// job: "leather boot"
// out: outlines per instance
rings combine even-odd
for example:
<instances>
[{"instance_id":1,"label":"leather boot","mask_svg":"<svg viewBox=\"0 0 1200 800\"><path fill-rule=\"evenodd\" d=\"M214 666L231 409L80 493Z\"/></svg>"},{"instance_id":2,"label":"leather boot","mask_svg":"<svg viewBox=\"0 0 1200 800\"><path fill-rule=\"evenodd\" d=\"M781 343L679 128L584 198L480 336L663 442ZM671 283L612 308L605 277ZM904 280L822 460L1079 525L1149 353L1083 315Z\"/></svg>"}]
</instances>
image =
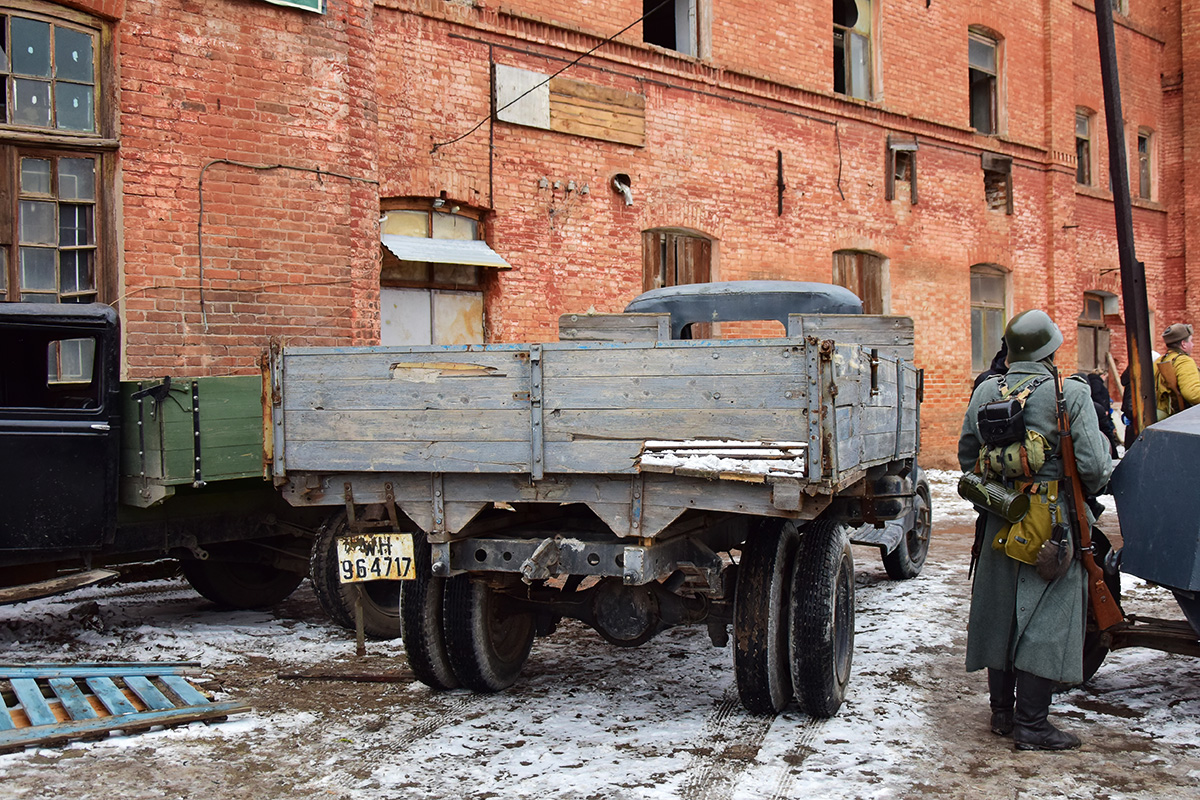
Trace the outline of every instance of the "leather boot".
<instances>
[{"instance_id":1,"label":"leather boot","mask_svg":"<svg viewBox=\"0 0 1200 800\"><path fill-rule=\"evenodd\" d=\"M1014 725L1014 703L1016 683L1016 674L1010 670L1001 670L988 668L988 679L991 713L991 731L996 735L1007 736L1012 733Z\"/></svg>"},{"instance_id":2,"label":"leather boot","mask_svg":"<svg viewBox=\"0 0 1200 800\"><path fill-rule=\"evenodd\" d=\"M1049 723L1048 714L1054 686L1054 681L1022 671L1016 671L1016 697L1013 736L1018 750L1065 750L1079 747L1081 743L1079 738L1070 733L1059 730Z\"/></svg>"}]
</instances>

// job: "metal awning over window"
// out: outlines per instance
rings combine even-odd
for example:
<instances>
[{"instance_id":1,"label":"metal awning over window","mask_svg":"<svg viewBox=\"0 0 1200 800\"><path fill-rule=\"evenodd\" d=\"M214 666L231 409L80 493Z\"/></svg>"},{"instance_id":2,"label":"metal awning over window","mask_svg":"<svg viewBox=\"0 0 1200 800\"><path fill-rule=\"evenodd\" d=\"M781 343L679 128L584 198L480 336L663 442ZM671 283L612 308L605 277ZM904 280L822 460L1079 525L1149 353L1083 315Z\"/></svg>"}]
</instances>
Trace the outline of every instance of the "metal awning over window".
<instances>
[{"instance_id":1,"label":"metal awning over window","mask_svg":"<svg viewBox=\"0 0 1200 800\"><path fill-rule=\"evenodd\" d=\"M479 240L438 239L390 234L381 234L381 243L400 260L408 261L479 266L510 270L512 266L484 242Z\"/></svg>"}]
</instances>

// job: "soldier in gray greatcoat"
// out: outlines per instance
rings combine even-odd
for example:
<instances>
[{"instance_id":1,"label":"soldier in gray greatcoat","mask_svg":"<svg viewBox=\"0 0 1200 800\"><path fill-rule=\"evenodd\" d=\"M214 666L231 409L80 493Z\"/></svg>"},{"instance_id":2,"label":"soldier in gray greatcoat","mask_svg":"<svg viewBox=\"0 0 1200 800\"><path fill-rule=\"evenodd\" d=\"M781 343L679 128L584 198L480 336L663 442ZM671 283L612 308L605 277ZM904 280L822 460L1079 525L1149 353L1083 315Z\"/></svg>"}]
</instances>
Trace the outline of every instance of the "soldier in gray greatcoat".
<instances>
[{"instance_id":1,"label":"soldier in gray greatcoat","mask_svg":"<svg viewBox=\"0 0 1200 800\"><path fill-rule=\"evenodd\" d=\"M1041 577L1036 567L1019 561L992 547L997 535L1007 523L1002 517L988 512L983 544L973 586L966 661L967 671L988 670L993 732L1004 736L1011 732L1019 750L1062 750L1080 746L1080 739L1051 725L1047 719L1054 683L1076 684L1083 681L1082 657L1087 603L1085 570L1076 557L1062 576L1049 582ZM1033 385L1024 402L1024 419L1030 446L1037 441L1044 450L1044 461L1029 476L1005 481L1011 489L1044 494L1042 501L1061 522L1068 519L1063 497L1069 486L1056 487L1064 474L1059 444L1055 392L1050 366L1064 336L1046 313L1035 309L1013 317L1005 331L1010 366L1007 376L992 376L974 391L964 421L957 454L964 472L977 471L984 443L979 430L978 415L981 405L1000 399L1007 386ZM1062 385L1079 475L1087 494L1097 493L1107 482L1112 469L1108 445L1101 435L1087 383L1070 378ZM1079 554L1078 530L1070 532L1074 553Z\"/></svg>"}]
</instances>

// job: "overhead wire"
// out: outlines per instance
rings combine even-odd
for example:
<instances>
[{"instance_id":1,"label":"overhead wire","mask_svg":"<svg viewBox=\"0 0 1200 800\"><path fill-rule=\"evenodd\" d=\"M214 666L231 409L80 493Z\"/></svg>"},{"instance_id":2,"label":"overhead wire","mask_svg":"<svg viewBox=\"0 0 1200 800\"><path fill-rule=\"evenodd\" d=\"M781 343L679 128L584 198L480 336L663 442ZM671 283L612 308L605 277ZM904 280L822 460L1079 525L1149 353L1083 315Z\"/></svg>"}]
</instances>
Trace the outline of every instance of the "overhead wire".
<instances>
[{"instance_id":1,"label":"overhead wire","mask_svg":"<svg viewBox=\"0 0 1200 800\"><path fill-rule=\"evenodd\" d=\"M573 66L577 64L605 45L610 43L633 27L674 0L663 0L659 4L617 32L605 39L538 83L528 89L509 102L494 110L496 114L512 106L537 89L547 84L554 78ZM440 148L448 146L466 138L481 128L491 117L490 113L470 129L455 138L442 142L434 143L430 151L431 155L437 152Z\"/></svg>"}]
</instances>

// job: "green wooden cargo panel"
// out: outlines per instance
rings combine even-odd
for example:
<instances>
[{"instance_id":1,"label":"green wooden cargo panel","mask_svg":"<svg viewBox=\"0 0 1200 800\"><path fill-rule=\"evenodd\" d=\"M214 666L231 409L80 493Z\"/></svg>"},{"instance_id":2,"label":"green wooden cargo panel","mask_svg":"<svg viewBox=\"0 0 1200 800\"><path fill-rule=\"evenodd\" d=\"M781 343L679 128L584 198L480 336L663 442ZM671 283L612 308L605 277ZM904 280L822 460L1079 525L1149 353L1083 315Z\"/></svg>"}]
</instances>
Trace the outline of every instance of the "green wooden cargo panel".
<instances>
[{"instance_id":1,"label":"green wooden cargo panel","mask_svg":"<svg viewBox=\"0 0 1200 800\"><path fill-rule=\"evenodd\" d=\"M171 378L168 386L162 380L122 381L122 502L146 507L172 494L174 486L263 476L262 382L259 375Z\"/></svg>"}]
</instances>

